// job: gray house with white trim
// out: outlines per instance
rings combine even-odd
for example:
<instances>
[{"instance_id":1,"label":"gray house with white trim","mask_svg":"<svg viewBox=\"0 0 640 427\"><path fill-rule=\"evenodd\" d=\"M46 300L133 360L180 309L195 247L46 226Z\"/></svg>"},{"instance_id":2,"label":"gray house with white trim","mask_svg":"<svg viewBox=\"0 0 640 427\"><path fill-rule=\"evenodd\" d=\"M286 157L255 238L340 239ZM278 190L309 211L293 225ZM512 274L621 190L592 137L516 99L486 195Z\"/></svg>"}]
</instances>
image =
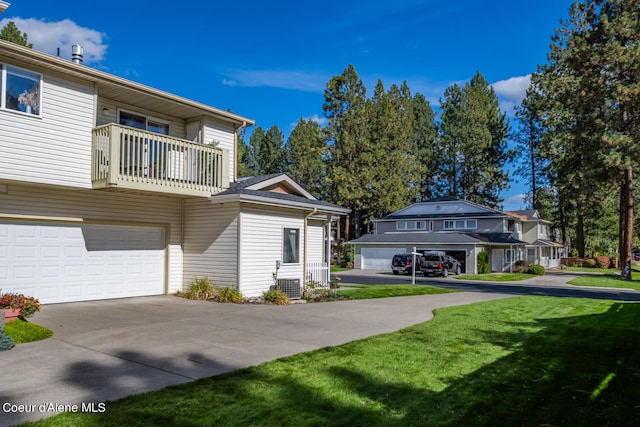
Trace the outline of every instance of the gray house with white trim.
<instances>
[{"instance_id":1,"label":"gray house with white trim","mask_svg":"<svg viewBox=\"0 0 640 427\"><path fill-rule=\"evenodd\" d=\"M524 260L552 267L559 258L559 253L553 253L546 259L534 256L527 257L529 248L539 248L551 244L558 245L550 241L539 242L529 231L533 223L539 224L541 230L550 225L548 221L529 219L519 212L504 212L468 201L450 197L439 197L416 203L382 218L374 219L374 232L349 242L355 249L354 268L389 270L392 257L398 253L411 253L414 247L418 252L433 250L443 251L461 261L463 273L477 273L477 256L480 251L489 253L490 270L494 272L512 271L517 261Z\"/></svg>"}]
</instances>

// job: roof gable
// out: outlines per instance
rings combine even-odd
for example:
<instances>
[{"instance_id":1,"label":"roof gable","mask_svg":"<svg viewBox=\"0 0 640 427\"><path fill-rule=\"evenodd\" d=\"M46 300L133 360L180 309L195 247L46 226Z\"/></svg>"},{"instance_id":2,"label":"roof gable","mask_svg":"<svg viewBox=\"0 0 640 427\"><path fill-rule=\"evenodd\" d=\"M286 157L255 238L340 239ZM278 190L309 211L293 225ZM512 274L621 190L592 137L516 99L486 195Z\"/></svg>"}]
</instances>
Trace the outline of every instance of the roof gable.
<instances>
[{"instance_id":1,"label":"roof gable","mask_svg":"<svg viewBox=\"0 0 640 427\"><path fill-rule=\"evenodd\" d=\"M286 174L279 173L277 174L263 175L244 178L239 179L237 184L238 188L249 190L262 191L266 191L297 196L303 197L312 200L317 200L314 196L307 191Z\"/></svg>"}]
</instances>

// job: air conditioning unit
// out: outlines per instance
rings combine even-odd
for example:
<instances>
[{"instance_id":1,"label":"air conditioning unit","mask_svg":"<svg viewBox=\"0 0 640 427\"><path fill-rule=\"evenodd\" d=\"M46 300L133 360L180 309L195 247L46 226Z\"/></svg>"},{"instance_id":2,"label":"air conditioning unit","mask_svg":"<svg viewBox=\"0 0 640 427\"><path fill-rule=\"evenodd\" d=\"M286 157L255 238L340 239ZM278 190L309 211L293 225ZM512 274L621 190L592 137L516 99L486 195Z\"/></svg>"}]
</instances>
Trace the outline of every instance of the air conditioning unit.
<instances>
[{"instance_id":1,"label":"air conditioning unit","mask_svg":"<svg viewBox=\"0 0 640 427\"><path fill-rule=\"evenodd\" d=\"M277 288L284 292L287 295L289 299L301 299L301 290L300 279L277 279Z\"/></svg>"}]
</instances>

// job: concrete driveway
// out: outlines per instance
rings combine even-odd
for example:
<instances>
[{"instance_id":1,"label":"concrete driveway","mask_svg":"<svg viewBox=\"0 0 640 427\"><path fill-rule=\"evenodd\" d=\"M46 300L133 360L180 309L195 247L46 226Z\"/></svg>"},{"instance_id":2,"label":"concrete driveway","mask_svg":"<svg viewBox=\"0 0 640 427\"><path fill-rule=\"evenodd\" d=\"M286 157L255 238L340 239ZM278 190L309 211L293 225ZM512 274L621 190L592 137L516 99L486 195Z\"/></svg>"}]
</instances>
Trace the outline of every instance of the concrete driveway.
<instances>
[{"instance_id":1,"label":"concrete driveway","mask_svg":"<svg viewBox=\"0 0 640 427\"><path fill-rule=\"evenodd\" d=\"M55 331L52 339L20 345L9 351L0 352L2 375L0 382L0 427L54 415L64 409L63 405L77 405L77 411L109 409L103 402L253 365L290 355L393 331L431 319L433 309L503 298L509 295L493 292L465 292L459 293L329 303L301 304L286 306L220 304L166 296L48 305L32 320Z\"/></svg>"}]
</instances>

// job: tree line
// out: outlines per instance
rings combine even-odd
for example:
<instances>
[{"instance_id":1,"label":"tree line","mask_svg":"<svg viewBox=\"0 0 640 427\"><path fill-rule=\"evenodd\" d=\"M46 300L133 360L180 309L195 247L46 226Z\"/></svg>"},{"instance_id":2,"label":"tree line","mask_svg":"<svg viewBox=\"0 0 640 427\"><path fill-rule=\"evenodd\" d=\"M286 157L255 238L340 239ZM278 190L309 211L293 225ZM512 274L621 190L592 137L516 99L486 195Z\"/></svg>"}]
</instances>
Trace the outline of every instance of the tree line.
<instances>
[{"instance_id":1,"label":"tree line","mask_svg":"<svg viewBox=\"0 0 640 427\"><path fill-rule=\"evenodd\" d=\"M497 208L502 201L500 194L509 185L509 175L504 166L516 155L507 145L510 121L500 109L497 96L493 89L479 72L467 83L462 86L455 84L447 88L440 102L440 120L423 94L413 94L405 81L402 85L392 84L388 90L378 81L371 96L367 96L367 90L353 65L349 65L342 74L332 77L326 86L322 108L328 125L322 126L313 121L300 119L285 143L283 132L275 125L266 130L256 125L247 143L239 143L239 176L246 176L285 172L319 198L350 208L352 212L344 221L342 229L347 239L356 238L370 231L371 220L398 210L413 202L439 196L450 195Z\"/></svg>"}]
</instances>

